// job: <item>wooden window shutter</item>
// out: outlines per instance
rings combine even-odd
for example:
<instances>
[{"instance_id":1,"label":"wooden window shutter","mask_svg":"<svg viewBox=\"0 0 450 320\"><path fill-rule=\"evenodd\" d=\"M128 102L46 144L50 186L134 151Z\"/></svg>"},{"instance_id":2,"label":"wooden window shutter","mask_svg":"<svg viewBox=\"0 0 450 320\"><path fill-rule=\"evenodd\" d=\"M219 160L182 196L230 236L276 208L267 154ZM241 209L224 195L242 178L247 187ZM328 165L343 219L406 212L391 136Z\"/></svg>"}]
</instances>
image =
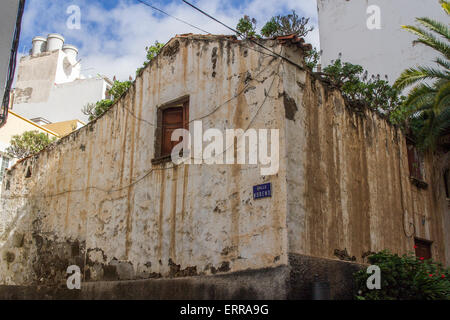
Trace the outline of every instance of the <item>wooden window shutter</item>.
<instances>
[{"instance_id":1,"label":"wooden window shutter","mask_svg":"<svg viewBox=\"0 0 450 320\"><path fill-rule=\"evenodd\" d=\"M183 128L183 108L179 107L175 107L173 108L168 108L163 110L162 125L162 144L161 155L164 156L170 155L173 147L179 143L179 141L171 141L171 135L176 129Z\"/></svg>"},{"instance_id":2,"label":"wooden window shutter","mask_svg":"<svg viewBox=\"0 0 450 320\"><path fill-rule=\"evenodd\" d=\"M171 107L167 108L162 111L161 146L161 156L167 156L171 154L173 147L182 141L182 137L177 141L171 141L171 136L173 132L177 129L183 128L189 131L189 102L185 101L182 106Z\"/></svg>"}]
</instances>

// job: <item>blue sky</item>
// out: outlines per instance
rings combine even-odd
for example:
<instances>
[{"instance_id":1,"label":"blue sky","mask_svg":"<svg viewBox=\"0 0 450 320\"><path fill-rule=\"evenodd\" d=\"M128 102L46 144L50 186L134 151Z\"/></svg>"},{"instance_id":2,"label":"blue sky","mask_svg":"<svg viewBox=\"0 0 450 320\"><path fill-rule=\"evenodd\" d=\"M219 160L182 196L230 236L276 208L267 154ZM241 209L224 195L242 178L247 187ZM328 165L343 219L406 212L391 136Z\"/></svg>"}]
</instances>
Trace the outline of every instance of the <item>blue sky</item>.
<instances>
[{"instance_id":1,"label":"blue sky","mask_svg":"<svg viewBox=\"0 0 450 320\"><path fill-rule=\"evenodd\" d=\"M79 58L81 58L82 72L86 75L104 74L112 78L115 74L121 80L127 79L129 75L134 76L136 68L141 65L145 58L145 47L157 41L165 42L175 35L185 33L199 33L199 31L179 22L133 0L28 0L25 9L19 53L26 56L31 47L31 39L38 35L45 36L49 33L60 33L66 38L66 43L76 45L79 49ZM316 0L233 0L229 1L217 0L192 0L193 3L232 27L236 26L238 20L246 13L257 20L257 27L261 28L265 22L274 15L285 14L294 9L300 16L311 17L310 23L317 28L308 36L307 41L317 46L318 42ZM175 16L212 33L223 34L230 34L229 30L202 15L179 0L165 1L146 1ZM70 5L79 5L81 12L81 29L69 29L66 23L70 15L66 11Z\"/></svg>"}]
</instances>

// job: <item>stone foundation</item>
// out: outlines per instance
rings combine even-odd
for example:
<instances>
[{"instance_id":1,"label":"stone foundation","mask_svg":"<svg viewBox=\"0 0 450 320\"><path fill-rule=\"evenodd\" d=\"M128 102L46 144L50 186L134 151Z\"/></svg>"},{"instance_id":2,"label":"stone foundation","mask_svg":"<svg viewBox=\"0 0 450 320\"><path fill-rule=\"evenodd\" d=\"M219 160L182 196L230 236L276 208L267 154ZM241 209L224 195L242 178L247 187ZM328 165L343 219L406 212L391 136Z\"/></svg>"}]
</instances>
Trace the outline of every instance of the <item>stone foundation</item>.
<instances>
[{"instance_id":1,"label":"stone foundation","mask_svg":"<svg viewBox=\"0 0 450 320\"><path fill-rule=\"evenodd\" d=\"M103 281L83 282L81 290L71 290L59 288L32 286L28 287L20 286L0 286L0 299L139 299L162 300L256 300L282 300L289 299L293 300L302 299L307 300L312 299L312 286L316 273L320 281L325 280L330 282L330 297L335 300L346 299L352 299L354 291L352 274L360 269L362 265L349 262L319 258L295 254L289 254L289 266L251 270L218 275L177 278L169 278L121 281Z\"/></svg>"}]
</instances>

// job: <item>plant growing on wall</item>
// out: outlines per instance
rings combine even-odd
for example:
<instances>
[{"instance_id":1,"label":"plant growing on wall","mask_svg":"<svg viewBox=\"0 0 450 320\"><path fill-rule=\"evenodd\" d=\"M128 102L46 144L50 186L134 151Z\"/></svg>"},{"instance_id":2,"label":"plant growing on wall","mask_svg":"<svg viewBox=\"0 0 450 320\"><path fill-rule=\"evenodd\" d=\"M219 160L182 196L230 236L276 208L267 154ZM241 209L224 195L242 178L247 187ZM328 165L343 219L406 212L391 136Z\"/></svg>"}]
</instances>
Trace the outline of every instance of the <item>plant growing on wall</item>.
<instances>
[{"instance_id":1,"label":"plant growing on wall","mask_svg":"<svg viewBox=\"0 0 450 320\"><path fill-rule=\"evenodd\" d=\"M108 110L114 103L116 101L128 90L132 83L131 81L125 81L121 82L119 81L115 81L109 92L113 97L114 100L105 99L99 101L95 103L89 103L84 106L82 110L84 114L89 116L89 122L100 116Z\"/></svg>"},{"instance_id":2,"label":"plant growing on wall","mask_svg":"<svg viewBox=\"0 0 450 320\"><path fill-rule=\"evenodd\" d=\"M409 125L417 141L418 146L423 150L432 149L436 146L439 137L450 130L450 48L449 44L450 38L450 30L447 23L443 23L429 18L424 17L415 19L422 26L403 26L404 29L414 34L419 37L412 43L424 45L436 51L438 55L435 61L436 67L421 66L410 68L404 71L396 81L394 86L398 89L402 90L410 86L414 86L404 103L398 107L393 116L395 121ZM447 15L450 15L450 4L448 1L440 0L441 7Z\"/></svg>"},{"instance_id":3,"label":"plant growing on wall","mask_svg":"<svg viewBox=\"0 0 450 320\"><path fill-rule=\"evenodd\" d=\"M308 67L313 70L314 69L316 68L320 60L320 54L317 50L316 48L312 48L312 49L306 52L305 53L305 62Z\"/></svg>"},{"instance_id":4,"label":"plant growing on wall","mask_svg":"<svg viewBox=\"0 0 450 320\"><path fill-rule=\"evenodd\" d=\"M308 25L311 18L299 17L293 9L292 14L274 16L265 24L261 30L261 35L258 34L256 30L256 19L250 17L246 15L240 19L235 29L246 38L256 37L261 39L261 36L268 38L294 34L300 37L305 37L310 32L314 30L314 27Z\"/></svg>"},{"instance_id":5,"label":"plant growing on wall","mask_svg":"<svg viewBox=\"0 0 450 320\"><path fill-rule=\"evenodd\" d=\"M261 34L265 37L274 37L278 36L295 34L299 37L304 37L310 32L314 30L314 26L308 26L310 18L300 17L293 10L291 14L286 15L282 16L280 15L272 17L263 27L261 30Z\"/></svg>"},{"instance_id":6,"label":"plant growing on wall","mask_svg":"<svg viewBox=\"0 0 450 320\"><path fill-rule=\"evenodd\" d=\"M315 28L308 25L310 18L300 17L293 10L291 14L282 16L280 15L272 17L263 27L261 30L261 35L258 34L256 30L256 20L246 15L240 19L235 29L246 38L262 38L262 36L269 38L278 36L295 34L299 37L304 37ZM313 49L305 53L305 61L307 66L312 69L316 67L320 59L320 55L316 48Z\"/></svg>"},{"instance_id":7,"label":"plant growing on wall","mask_svg":"<svg viewBox=\"0 0 450 320\"><path fill-rule=\"evenodd\" d=\"M371 275L366 272L366 268L354 273L354 278L357 292L356 299L365 300L435 300L450 299L450 269L445 267L440 263L435 262L431 260L425 260L410 253L400 256L385 250L368 256L368 260L371 265L375 265L379 267L381 271L381 289L368 289L367 284L367 280Z\"/></svg>"},{"instance_id":8,"label":"plant growing on wall","mask_svg":"<svg viewBox=\"0 0 450 320\"><path fill-rule=\"evenodd\" d=\"M20 135L14 135L10 141L10 146L6 150L9 156L16 158L23 158L38 152L42 150L51 143L57 139L55 137L49 138L48 134L40 132L36 130L34 131L27 131Z\"/></svg>"},{"instance_id":9,"label":"plant growing on wall","mask_svg":"<svg viewBox=\"0 0 450 320\"><path fill-rule=\"evenodd\" d=\"M324 75L331 83L339 88L346 99L352 104L361 104L378 111L388 114L403 102L404 98L401 96L400 91L390 86L387 80L380 79L379 75L369 77L368 72L364 70L362 66L344 62L339 58L330 65L324 68Z\"/></svg>"},{"instance_id":10,"label":"plant growing on wall","mask_svg":"<svg viewBox=\"0 0 450 320\"><path fill-rule=\"evenodd\" d=\"M261 36L257 34L256 29L256 19L250 17L246 15L239 20L239 21L236 27L236 29L244 38L248 38L259 37Z\"/></svg>"},{"instance_id":11,"label":"plant growing on wall","mask_svg":"<svg viewBox=\"0 0 450 320\"><path fill-rule=\"evenodd\" d=\"M140 72L159 54L161 50L164 46L164 44L157 41L155 41L154 45L150 46L145 48L146 52L146 60L143 64L143 66L138 68L136 71L136 75L139 75Z\"/></svg>"},{"instance_id":12,"label":"plant growing on wall","mask_svg":"<svg viewBox=\"0 0 450 320\"><path fill-rule=\"evenodd\" d=\"M113 96L113 100L105 99L99 101L95 103L89 103L84 106L82 110L83 114L88 115L89 117L89 121L91 121L102 115L104 113L111 108L112 105L128 90L132 83L131 81L114 81L113 86L109 90L109 94ZM143 67L138 68L136 71L136 76L159 54L161 50L164 46L164 44L157 41L156 40L153 46L146 47L146 60L143 64Z\"/></svg>"}]
</instances>

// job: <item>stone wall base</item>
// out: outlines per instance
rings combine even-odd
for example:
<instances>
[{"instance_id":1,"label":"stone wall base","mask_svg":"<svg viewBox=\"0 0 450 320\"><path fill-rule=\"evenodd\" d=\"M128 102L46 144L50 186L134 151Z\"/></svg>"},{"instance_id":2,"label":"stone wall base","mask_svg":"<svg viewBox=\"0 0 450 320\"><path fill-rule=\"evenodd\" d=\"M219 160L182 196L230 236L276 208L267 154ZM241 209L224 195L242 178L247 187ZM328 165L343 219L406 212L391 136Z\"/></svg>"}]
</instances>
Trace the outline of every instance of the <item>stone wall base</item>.
<instances>
[{"instance_id":1,"label":"stone wall base","mask_svg":"<svg viewBox=\"0 0 450 320\"><path fill-rule=\"evenodd\" d=\"M289 266L251 270L219 275L188 277L184 278L132 280L128 281L108 281L86 282L82 284L81 290L73 290L36 286L0 286L0 299L140 299L163 300L246 300L250 299L261 300L312 299L312 284L317 273L319 280L326 280L330 282L330 299L353 299L353 281L352 274L361 268L361 265L353 263L294 254L289 254Z\"/></svg>"}]
</instances>

